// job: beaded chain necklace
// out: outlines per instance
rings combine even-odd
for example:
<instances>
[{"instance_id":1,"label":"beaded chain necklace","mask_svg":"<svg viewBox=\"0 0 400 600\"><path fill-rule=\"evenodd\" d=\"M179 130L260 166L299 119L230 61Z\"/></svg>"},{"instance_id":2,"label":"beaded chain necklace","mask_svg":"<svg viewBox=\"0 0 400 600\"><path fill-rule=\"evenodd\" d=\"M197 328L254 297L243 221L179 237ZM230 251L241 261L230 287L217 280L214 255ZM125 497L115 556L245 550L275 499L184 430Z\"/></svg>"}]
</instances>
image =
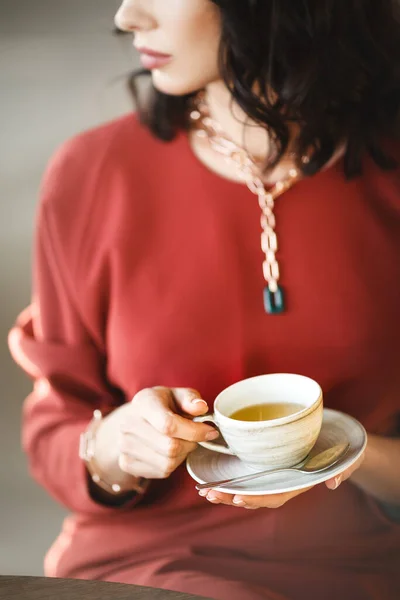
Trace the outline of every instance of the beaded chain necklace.
<instances>
[{"instance_id":1,"label":"beaded chain necklace","mask_svg":"<svg viewBox=\"0 0 400 600\"><path fill-rule=\"evenodd\" d=\"M261 212L261 247L265 257L263 264L263 273L266 284L264 291L264 307L267 314L282 314L285 310L285 299L283 289L280 284L280 269L277 257L278 247L278 240L276 232L276 222L274 211L276 199L290 189L301 177L301 171L295 167L290 169L287 177L277 182L267 191L260 175L260 164L246 150L239 146L227 137L218 123L211 118L205 92L201 92L193 100L189 115L193 127L199 137L207 138L211 147L226 158L227 162L236 166L239 176L245 183L250 191L257 196ZM300 161L305 165L309 160L308 156L303 156ZM294 152L289 156L294 157Z\"/></svg>"}]
</instances>

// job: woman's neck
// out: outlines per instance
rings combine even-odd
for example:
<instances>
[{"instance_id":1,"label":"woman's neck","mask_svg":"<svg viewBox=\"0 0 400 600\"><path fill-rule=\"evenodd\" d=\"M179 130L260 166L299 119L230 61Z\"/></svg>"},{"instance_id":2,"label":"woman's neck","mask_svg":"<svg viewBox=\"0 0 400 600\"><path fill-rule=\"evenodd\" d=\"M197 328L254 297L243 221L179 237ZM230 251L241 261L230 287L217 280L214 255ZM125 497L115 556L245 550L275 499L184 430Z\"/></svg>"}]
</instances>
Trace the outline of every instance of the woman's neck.
<instances>
[{"instance_id":1,"label":"woman's neck","mask_svg":"<svg viewBox=\"0 0 400 600\"><path fill-rule=\"evenodd\" d=\"M246 149L250 155L258 160L266 161L271 149L269 136L265 128L261 127L251 120L233 100L231 94L222 81L218 81L209 85L206 90L208 107L212 118L217 121L226 136L236 144ZM233 165L226 162L224 157L211 148L207 138L199 137L192 131L189 138L192 149L197 158L210 170L229 180L236 181L241 181L237 168ZM293 161L283 159L277 167L264 178L267 185L273 184L287 177L290 169L294 166Z\"/></svg>"},{"instance_id":2,"label":"woman's neck","mask_svg":"<svg viewBox=\"0 0 400 600\"><path fill-rule=\"evenodd\" d=\"M235 143L240 146L245 148L252 156L265 161L270 151L270 139L265 128L261 127L249 118L233 99L231 94L224 84L220 81L211 84L206 88L207 100L211 115L221 126L225 134Z\"/></svg>"}]
</instances>

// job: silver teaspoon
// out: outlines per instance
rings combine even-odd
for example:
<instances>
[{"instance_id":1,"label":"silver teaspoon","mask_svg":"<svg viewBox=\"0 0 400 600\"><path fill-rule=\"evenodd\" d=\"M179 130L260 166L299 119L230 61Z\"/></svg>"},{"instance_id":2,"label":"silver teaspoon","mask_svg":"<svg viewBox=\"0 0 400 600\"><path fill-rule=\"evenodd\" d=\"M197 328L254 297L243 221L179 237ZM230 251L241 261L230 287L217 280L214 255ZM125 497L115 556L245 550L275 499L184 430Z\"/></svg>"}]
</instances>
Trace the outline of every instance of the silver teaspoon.
<instances>
[{"instance_id":1,"label":"silver teaspoon","mask_svg":"<svg viewBox=\"0 0 400 600\"><path fill-rule=\"evenodd\" d=\"M224 487L228 485L251 481L263 476L289 471L295 471L303 473L315 473L323 471L334 465L349 451L350 443L336 445L290 468L283 468L272 470L267 470L230 479L205 483L196 485L196 490L208 489Z\"/></svg>"}]
</instances>

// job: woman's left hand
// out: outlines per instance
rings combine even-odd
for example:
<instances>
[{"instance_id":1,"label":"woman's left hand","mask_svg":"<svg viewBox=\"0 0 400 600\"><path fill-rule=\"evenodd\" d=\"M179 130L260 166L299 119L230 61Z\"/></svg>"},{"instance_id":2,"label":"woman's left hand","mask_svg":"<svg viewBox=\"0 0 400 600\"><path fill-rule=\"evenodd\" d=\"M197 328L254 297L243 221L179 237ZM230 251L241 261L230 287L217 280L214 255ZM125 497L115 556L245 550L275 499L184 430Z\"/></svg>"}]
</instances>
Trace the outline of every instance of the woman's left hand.
<instances>
[{"instance_id":1,"label":"woman's left hand","mask_svg":"<svg viewBox=\"0 0 400 600\"><path fill-rule=\"evenodd\" d=\"M310 490L313 486L287 493L255 496L237 495L228 494L209 489L201 490L198 495L205 497L210 502L214 504L222 504L255 510L261 508L279 508L295 497ZM365 456L365 452L350 468L334 478L327 480L324 484L331 490L335 490L345 481L350 478L353 473L360 467L363 462Z\"/></svg>"}]
</instances>

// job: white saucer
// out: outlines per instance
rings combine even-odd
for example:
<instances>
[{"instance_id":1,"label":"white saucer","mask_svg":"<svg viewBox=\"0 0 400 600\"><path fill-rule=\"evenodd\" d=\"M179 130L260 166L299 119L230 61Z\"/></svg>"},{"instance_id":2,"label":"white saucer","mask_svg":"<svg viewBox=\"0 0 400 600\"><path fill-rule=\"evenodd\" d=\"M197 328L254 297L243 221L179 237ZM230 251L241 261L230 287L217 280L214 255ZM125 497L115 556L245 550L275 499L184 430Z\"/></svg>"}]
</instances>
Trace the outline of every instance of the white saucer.
<instances>
[{"instance_id":1,"label":"white saucer","mask_svg":"<svg viewBox=\"0 0 400 600\"><path fill-rule=\"evenodd\" d=\"M293 471L288 471L273 475L267 475L249 482L238 484L232 487L214 488L219 491L232 494L261 495L284 493L316 485L336 476L351 466L360 456L366 447L367 437L365 429L357 420L343 413L329 409L324 409L323 423L319 437L311 453L314 455L337 444L350 443L349 451L338 463L322 472L305 474ZM187 469L192 478L198 483L203 483L228 479L256 472L260 470L246 465L236 457L212 451L199 446L187 459Z\"/></svg>"}]
</instances>

